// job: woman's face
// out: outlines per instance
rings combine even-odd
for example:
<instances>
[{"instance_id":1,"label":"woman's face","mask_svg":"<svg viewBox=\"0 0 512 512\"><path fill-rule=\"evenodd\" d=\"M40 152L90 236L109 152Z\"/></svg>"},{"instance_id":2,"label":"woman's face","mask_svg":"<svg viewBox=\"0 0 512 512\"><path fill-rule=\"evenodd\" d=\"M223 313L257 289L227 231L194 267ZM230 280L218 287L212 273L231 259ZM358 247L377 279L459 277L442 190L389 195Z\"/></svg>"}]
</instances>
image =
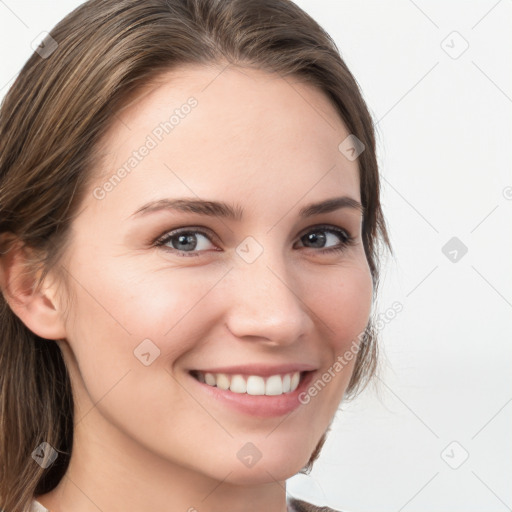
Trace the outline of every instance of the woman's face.
<instances>
[{"instance_id":1,"label":"woman's face","mask_svg":"<svg viewBox=\"0 0 512 512\"><path fill-rule=\"evenodd\" d=\"M348 351L354 354L354 342L367 325L371 307L372 281L361 238L362 214L357 160L345 156L337 147L350 135L330 103L317 89L293 79L245 68L212 68L187 66L166 75L164 81L114 117L114 124L102 143L103 162L73 224L70 242L63 259L71 300L65 317L66 341L59 341L70 371L76 402L75 439L86 439L89 457L101 449L105 467L113 460L126 465L136 455L139 469L182 467L216 479L242 483L283 480L301 470L330 423L352 375L355 359L343 355ZM344 197L336 208L318 208L311 205ZM73 450L81 454L80 440Z\"/></svg>"}]
</instances>

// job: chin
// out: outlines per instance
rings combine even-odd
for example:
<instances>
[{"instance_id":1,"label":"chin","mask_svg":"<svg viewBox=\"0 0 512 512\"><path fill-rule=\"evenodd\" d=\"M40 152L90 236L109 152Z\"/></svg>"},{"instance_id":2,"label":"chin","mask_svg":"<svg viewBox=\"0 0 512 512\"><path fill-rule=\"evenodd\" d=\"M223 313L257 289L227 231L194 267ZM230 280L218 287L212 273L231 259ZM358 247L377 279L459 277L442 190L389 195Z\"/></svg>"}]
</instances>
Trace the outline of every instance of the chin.
<instances>
[{"instance_id":1,"label":"chin","mask_svg":"<svg viewBox=\"0 0 512 512\"><path fill-rule=\"evenodd\" d=\"M297 474L307 463L309 459L309 456L300 461L291 461L284 456L283 460L278 460L268 461L265 465L261 460L251 468L243 468L239 467L235 468L226 480L228 482L235 485L245 486L256 485L285 481ZM223 479L226 473L220 478Z\"/></svg>"},{"instance_id":2,"label":"chin","mask_svg":"<svg viewBox=\"0 0 512 512\"><path fill-rule=\"evenodd\" d=\"M229 467L226 467L226 471L222 476L224 477L230 471L229 481L235 484L243 485L260 484L287 480L302 470L307 464L314 449L314 445L309 451L308 444L305 439L300 445L283 442L276 446L274 442L266 445L260 444L261 450L256 452L255 447L248 443L237 453L237 461ZM251 461L251 454L253 457Z\"/></svg>"}]
</instances>

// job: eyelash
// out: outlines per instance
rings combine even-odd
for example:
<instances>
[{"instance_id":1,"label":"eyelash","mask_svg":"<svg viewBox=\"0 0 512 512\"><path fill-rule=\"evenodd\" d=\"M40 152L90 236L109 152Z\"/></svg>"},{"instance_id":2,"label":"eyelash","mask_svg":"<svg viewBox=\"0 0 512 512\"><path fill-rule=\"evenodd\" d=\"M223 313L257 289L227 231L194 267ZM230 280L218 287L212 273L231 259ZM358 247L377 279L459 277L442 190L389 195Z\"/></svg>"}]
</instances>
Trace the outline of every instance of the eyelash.
<instances>
[{"instance_id":1,"label":"eyelash","mask_svg":"<svg viewBox=\"0 0 512 512\"><path fill-rule=\"evenodd\" d=\"M165 245L173 239L173 238L181 234L191 234L198 233L204 236L212 243L211 236L203 230L192 227L188 228L182 228L165 233L164 235L157 238L152 245L173 253L176 253L181 256L190 257L200 256L203 251L181 251ZM312 232L319 232L323 231L333 233L337 235L343 240L339 245L324 249L319 249L315 252L319 252L323 254L340 252L355 244L355 238L353 237L346 231L337 227L328 225L320 225L318 226L313 226L300 237L300 239Z\"/></svg>"}]
</instances>

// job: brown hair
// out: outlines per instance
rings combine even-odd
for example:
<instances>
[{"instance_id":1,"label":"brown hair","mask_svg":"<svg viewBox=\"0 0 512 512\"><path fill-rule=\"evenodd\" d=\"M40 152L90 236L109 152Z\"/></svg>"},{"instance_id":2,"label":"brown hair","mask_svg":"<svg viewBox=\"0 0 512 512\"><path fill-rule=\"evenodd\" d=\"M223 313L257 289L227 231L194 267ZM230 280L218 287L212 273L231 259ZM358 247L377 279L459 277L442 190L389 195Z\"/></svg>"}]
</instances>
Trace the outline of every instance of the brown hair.
<instances>
[{"instance_id":1,"label":"brown hair","mask_svg":"<svg viewBox=\"0 0 512 512\"><path fill-rule=\"evenodd\" d=\"M226 63L250 66L285 76L299 77L322 91L330 100L348 129L366 148L359 156L361 200L365 210L363 222L363 241L376 293L378 281L380 246L390 247L379 199L380 190L373 124L357 83L343 61L333 40L314 20L290 0L89 0L66 17L49 33L57 45L48 40L44 47L49 54L35 52L26 63L2 103L0 111L0 230L2 259L17 242L34 254L33 265L42 271L39 283L56 264L63 253L70 225L79 208L98 161L95 152L113 117L127 100L160 75L183 64L216 65ZM29 330L13 312L2 295L0 299L0 506L7 512L23 512L33 497L48 492L56 486L66 471L71 453L73 437L73 400L70 380L59 347L54 340L44 340ZM361 343L346 398L354 396L374 377L377 366L377 343L371 320ZM48 442L59 454L53 465L44 470L32 459L32 451L43 442ZM309 471L325 439L324 435L305 469Z\"/></svg>"}]
</instances>

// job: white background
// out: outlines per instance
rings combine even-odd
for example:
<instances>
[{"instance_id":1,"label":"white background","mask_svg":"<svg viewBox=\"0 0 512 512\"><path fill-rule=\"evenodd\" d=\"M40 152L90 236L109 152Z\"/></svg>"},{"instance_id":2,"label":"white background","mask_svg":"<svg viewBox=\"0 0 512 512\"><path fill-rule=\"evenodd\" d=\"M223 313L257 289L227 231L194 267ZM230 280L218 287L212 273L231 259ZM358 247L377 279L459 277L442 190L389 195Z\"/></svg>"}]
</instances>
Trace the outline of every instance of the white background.
<instances>
[{"instance_id":1,"label":"white background","mask_svg":"<svg viewBox=\"0 0 512 512\"><path fill-rule=\"evenodd\" d=\"M496 512L512 510L512 187L512 8L511 0L445 1L297 0L297 4L315 18L332 36L361 87L376 125L383 185L383 203L395 254L386 264L378 307L382 312L396 300L404 309L381 330L382 369L377 391L370 388L353 402L343 404L320 459L309 476L298 475L289 481L289 493L315 503L353 512L405 511ZM30 43L82 2L70 0L50 1L0 0L0 98L4 95L31 51ZM455 236L469 251L454 263L441 250Z\"/></svg>"}]
</instances>

